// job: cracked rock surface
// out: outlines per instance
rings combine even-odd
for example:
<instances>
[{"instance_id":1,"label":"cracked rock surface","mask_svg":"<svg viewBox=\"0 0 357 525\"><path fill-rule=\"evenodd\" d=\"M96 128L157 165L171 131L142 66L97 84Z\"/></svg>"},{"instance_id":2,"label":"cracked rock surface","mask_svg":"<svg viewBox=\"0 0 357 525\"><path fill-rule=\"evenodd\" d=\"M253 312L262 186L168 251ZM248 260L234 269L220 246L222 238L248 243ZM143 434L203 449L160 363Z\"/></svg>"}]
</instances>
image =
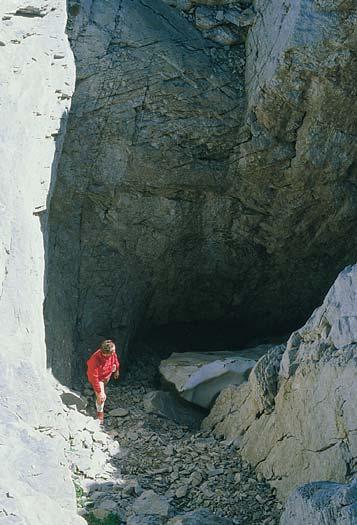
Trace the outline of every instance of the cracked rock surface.
<instances>
[{"instance_id":1,"label":"cracked rock surface","mask_svg":"<svg viewBox=\"0 0 357 525\"><path fill-rule=\"evenodd\" d=\"M357 520L357 477L354 481L347 485L328 482L318 482L307 484L299 488L290 495L286 503L286 507L281 518L280 525L304 525L311 522L315 525L353 525Z\"/></svg>"},{"instance_id":2,"label":"cracked rock surface","mask_svg":"<svg viewBox=\"0 0 357 525\"><path fill-rule=\"evenodd\" d=\"M74 63L65 32L66 18L65 0L0 0L0 151L1 165L0 188L0 317L1 339L0 366L0 522L8 525L84 525L84 520L77 515L73 488L63 452L64 439L53 440L39 431L40 426L49 424L62 409L51 376L46 370L46 352L43 315L44 283L44 237L47 231L45 217L48 192L54 179L72 93L74 89Z\"/></svg>"},{"instance_id":3,"label":"cracked rock surface","mask_svg":"<svg viewBox=\"0 0 357 525\"><path fill-rule=\"evenodd\" d=\"M231 384L238 385L246 381L250 372L259 358L267 352L271 345L261 345L256 347L233 352L184 352L171 354L168 359L161 361L159 369L163 383L174 390L179 396L188 401L206 409L211 407L213 402L224 387Z\"/></svg>"},{"instance_id":4,"label":"cracked rock surface","mask_svg":"<svg viewBox=\"0 0 357 525\"><path fill-rule=\"evenodd\" d=\"M203 423L203 428L215 430L216 434L223 435L228 439L240 438L242 455L256 467L278 491L278 495L283 499L299 484L320 479L342 482L349 481L356 472L357 440L357 394L356 390L357 374L357 343L356 316L357 264L346 268L340 273L321 306L317 308L304 326L292 334L284 352L281 346L272 350L257 363L247 383L240 387L230 386L220 394L209 416Z\"/></svg>"},{"instance_id":5,"label":"cracked rock surface","mask_svg":"<svg viewBox=\"0 0 357 525\"><path fill-rule=\"evenodd\" d=\"M52 367L59 378L68 380L71 372L62 362L80 366L94 340L110 332L126 349L132 335L143 326L179 322L222 320L233 323L238 331L284 332L302 323L322 297L338 272L357 257L354 227L357 212L355 182L356 177L354 124L355 83L352 59L355 43L353 29L354 3L350 1L284 0L256 0L252 8L249 2L186 2L94 0L70 3L68 29L77 69L77 81L62 158L49 214L49 285L45 318L57 320L46 325ZM237 31L242 37L241 43L227 41L234 25L251 8L255 18ZM209 38L205 31L220 31L221 42ZM195 20L206 29L197 30Z\"/></svg>"},{"instance_id":6,"label":"cracked rock surface","mask_svg":"<svg viewBox=\"0 0 357 525\"><path fill-rule=\"evenodd\" d=\"M51 236L49 251L49 283L54 271L63 285L50 288L46 303L47 318L56 317L59 325L48 327L49 345L53 349L55 369L58 343L64 352L72 356L74 331L81 333L79 347L85 354L87 343L108 330L126 345L142 317L169 321L175 311L176 320L195 316L206 300L207 283L214 268L230 251L221 234L210 239L212 229L223 230L231 220L223 211L232 207L234 199L225 196L230 153L236 145L243 116L244 98L244 49L242 45L227 49L206 39L178 12L159 0L110 2L94 1L81 6L79 14L69 20L69 32L77 66L77 83L67 135L67 145L62 154L60 172L52 201L50 214ZM216 283L210 294L220 296L219 287L231 287L231 279L225 280L229 267L222 273L216 272ZM214 318L223 315L223 299L211 303L209 315ZM69 305L57 312L58 305L67 303L68 292L72 298ZM216 224L216 215L222 210L222 224ZM187 293L189 289L197 291L189 300ZM64 341L57 340L60 325ZM205 260L204 267L196 264L203 256ZM72 245L70 253L64 246Z\"/></svg>"},{"instance_id":7,"label":"cracked rock surface","mask_svg":"<svg viewBox=\"0 0 357 525\"><path fill-rule=\"evenodd\" d=\"M54 386L50 371L68 383L95 340L107 333L126 344L142 324L221 319L233 321L236 328L274 331L303 318L343 266L356 258L356 183L354 101L356 91L353 65L355 4L350 0L256 0L251 11L251 1L68 0L68 28L77 68L77 83L63 155L57 171L74 85L74 63L65 32L66 8L65 0L2 0L0 50L0 152L2 172L0 179L1 248L0 253L0 311L2 350L0 357L0 465L0 519L12 525L80 525L68 465L69 461L85 511L102 518L113 512L132 525L212 521L266 524L277 523L280 509L261 472L282 491L313 476L347 478L355 471L355 389L355 318L344 313L335 325L333 309L292 340L282 359L281 348L273 349L267 362L258 364L248 385L229 389L232 432L239 428L240 439L217 440L204 430L194 433L143 411L142 397L155 386L140 378L111 392L113 412L105 432L92 418L76 411L85 408L79 397ZM259 438L249 450L248 435L272 438L269 450ZM257 464L257 477L245 459ZM46 332L43 321L43 303L45 292ZM62 408L59 395L71 408Z\"/></svg>"}]
</instances>

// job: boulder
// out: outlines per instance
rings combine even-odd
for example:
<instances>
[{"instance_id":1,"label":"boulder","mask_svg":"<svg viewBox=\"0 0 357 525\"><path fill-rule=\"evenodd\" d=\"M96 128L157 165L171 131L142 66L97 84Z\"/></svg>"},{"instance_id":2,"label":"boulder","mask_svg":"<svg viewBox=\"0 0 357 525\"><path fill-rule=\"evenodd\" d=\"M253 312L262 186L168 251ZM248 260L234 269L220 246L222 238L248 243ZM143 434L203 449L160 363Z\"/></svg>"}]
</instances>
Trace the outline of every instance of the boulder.
<instances>
[{"instance_id":1,"label":"boulder","mask_svg":"<svg viewBox=\"0 0 357 525\"><path fill-rule=\"evenodd\" d=\"M273 345L261 345L257 347L235 352L196 352L174 353L167 359L161 362L159 370L164 382L174 388L177 393L184 399L205 408L209 407L223 388L231 384L238 385L246 381L250 372L260 357L270 349Z\"/></svg>"},{"instance_id":2,"label":"boulder","mask_svg":"<svg viewBox=\"0 0 357 525\"><path fill-rule=\"evenodd\" d=\"M88 401L84 398L82 397L78 394L72 391L64 391L60 396L62 401L65 405L70 407L74 407L79 411L84 411L88 405Z\"/></svg>"},{"instance_id":3,"label":"boulder","mask_svg":"<svg viewBox=\"0 0 357 525\"><path fill-rule=\"evenodd\" d=\"M109 416L114 417L124 417L128 415L129 413L127 409L125 409L118 407L120 408L113 409L109 411Z\"/></svg>"},{"instance_id":4,"label":"boulder","mask_svg":"<svg viewBox=\"0 0 357 525\"><path fill-rule=\"evenodd\" d=\"M355 430L357 418L357 327L356 323L357 301L357 264L343 269L321 305L302 328L291 335L284 352L282 347L274 348L260 359L250 375L248 383L240 386L230 386L220 394L210 414L202 424L205 429L213 429L218 434L230 439L239 437L242 456L256 466L257 470L277 488L278 496L283 499L300 484L323 479L339 482L347 482L350 474L354 472L353 459L357 454L357 438Z\"/></svg>"},{"instance_id":5,"label":"boulder","mask_svg":"<svg viewBox=\"0 0 357 525\"><path fill-rule=\"evenodd\" d=\"M98 520L103 521L107 519L113 515L112 511L107 509L97 508L99 509L95 509L92 511L91 512L89 516L92 517L92 516Z\"/></svg>"},{"instance_id":6,"label":"boulder","mask_svg":"<svg viewBox=\"0 0 357 525\"><path fill-rule=\"evenodd\" d=\"M232 519L220 517L212 513L207 509L198 509L193 511L187 512L183 515L177 516L168 521L167 525L232 525L233 523Z\"/></svg>"},{"instance_id":7,"label":"boulder","mask_svg":"<svg viewBox=\"0 0 357 525\"><path fill-rule=\"evenodd\" d=\"M314 311L312 315L303 327L292 334L288 341L286 350L281 361L280 376L287 378L292 375L301 363L311 352L311 345L322 350L327 347L339 350L357 344L357 301L356 297L357 289L357 265L346 267L327 294L321 306Z\"/></svg>"},{"instance_id":8,"label":"boulder","mask_svg":"<svg viewBox=\"0 0 357 525\"><path fill-rule=\"evenodd\" d=\"M133 510L135 514L145 515L156 516L168 517L170 512L170 504L168 498L159 495L152 490L147 490L142 493L136 500L133 505Z\"/></svg>"},{"instance_id":9,"label":"boulder","mask_svg":"<svg viewBox=\"0 0 357 525\"><path fill-rule=\"evenodd\" d=\"M175 394L171 392L157 391L152 391L145 395L144 400L144 408L149 413L154 413L172 420L181 425L185 425L191 428L199 428L203 419L206 414L203 410L199 410L191 404L177 398Z\"/></svg>"},{"instance_id":10,"label":"boulder","mask_svg":"<svg viewBox=\"0 0 357 525\"><path fill-rule=\"evenodd\" d=\"M280 521L280 525L305 525L309 524L318 525L353 525L357 523L357 478L348 485L329 482L316 482L303 485L294 491L289 497L286 503L285 509Z\"/></svg>"}]
</instances>

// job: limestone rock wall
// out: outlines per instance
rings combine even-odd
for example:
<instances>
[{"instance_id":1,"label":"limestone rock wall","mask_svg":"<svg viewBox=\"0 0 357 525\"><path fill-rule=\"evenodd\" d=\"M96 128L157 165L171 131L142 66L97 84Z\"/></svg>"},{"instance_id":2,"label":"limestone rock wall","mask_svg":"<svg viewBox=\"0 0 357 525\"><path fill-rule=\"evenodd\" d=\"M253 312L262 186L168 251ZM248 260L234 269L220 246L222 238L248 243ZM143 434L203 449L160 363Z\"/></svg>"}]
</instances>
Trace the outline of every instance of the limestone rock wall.
<instances>
[{"instance_id":1,"label":"limestone rock wall","mask_svg":"<svg viewBox=\"0 0 357 525\"><path fill-rule=\"evenodd\" d=\"M70 19L68 27L78 70L78 78L58 177L50 210L49 283L53 283L46 300L46 318L57 318L56 326L49 324L47 332L54 368L64 378L71 374L60 365L76 353L81 372L87 349L103 336L117 337L124 351L130 338L143 323L162 324L174 321L223 320L235 323L237 330L277 332L300 324L323 296L337 272L357 256L356 236L352 234L357 213L355 183L356 177L353 107L355 89L352 59L354 46L353 21L355 10L353 2L306 0L235 2L230 6L225 2L93 1L69 3ZM203 27L213 26L218 30L233 29L242 40L229 44L211 39ZM232 8L238 14L250 9L253 14L247 26L232 25Z\"/></svg>"},{"instance_id":2,"label":"limestone rock wall","mask_svg":"<svg viewBox=\"0 0 357 525\"><path fill-rule=\"evenodd\" d=\"M3 350L0 357L1 409L0 463L7 466L0 479L0 515L15 523L67 525L83 522L75 515L74 494L60 444L38 431L52 420L59 401L45 367L52 368L59 379L71 381L73 362L82 367L87 348L103 335L118 337L125 346L141 324L199 320L233 320L240 327L277 330L302 318L329 284L336 271L355 258L356 181L353 108L355 88L352 64L354 3L349 0L255 0L247 24L240 23L240 13L250 9L250 1L189 1L69 0L69 32L78 70L76 90L57 178L57 171L74 83L74 64L65 33L65 0L33 1L1 0L0 89L2 175L0 182L1 249L0 254L0 317ZM281 384L290 385L299 379L304 393L292 404L281 398L281 414L297 406L302 410L324 391L335 410L323 435L313 432L313 450L301 445L301 461L306 461L306 477L320 465L318 452L328 458L324 463L341 480L351 471L354 440L346 410L353 374L354 346L328 347L317 366L313 347L303 349L308 364L295 360L296 347L292 344L283 360ZM292 439L277 425L270 435L281 443L268 460L263 445L259 468L278 485L286 484L275 477L275 464L285 458L286 468L295 473L289 447L283 448ZM275 381L274 372L282 352L278 350L267 378L268 401L259 396L259 426L278 414L279 393L291 394ZM46 291L46 335L42 309ZM50 346L46 356L45 338Z\"/></svg>"},{"instance_id":3,"label":"limestone rock wall","mask_svg":"<svg viewBox=\"0 0 357 525\"><path fill-rule=\"evenodd\" d=\"M272 329L279 324L292 328L305 321L311 311L320 302L339 271L356 259L356 244L352 240L352 225L356 218L356 165L355 122L350 109L355 107L355 74L352 62L356 47L356 36L353 29L357 6L352 2L314 0L280 1L255 0L254 5L256 16L247 38L246 92L248 96L246 122L249 140L237 147L231 163L232 188L239 197L241 208L235 219L235 235L247 244L254 255L254 271L249 271L249 285L241 288L239 305L247 319L261 317Z\"/></svg>"},{"instance_id":4,"label":"limestone rock wall","mask_svg":"<svg viewBox=\"0 0 357 525\"><path fill-rule=\"evenodd\" d=\"M14 347L10 355L19 358L28 358L41 369L46 364L42 307L43 295L44 260L43 238L49 189L54 183L58 154L63 138L66 116L74 87L74 63L65 33L66 16L64 1L54 0L50 3L34 1L25 8L22 1L4 0L1 4L2 27L0 53L1 147L2 170L0 198L0 208L2 229L0 274L1 292L0 313L1 331L4 346ZM11 343L14 337L17 344Z\"/></svg>"},{"instance_id":5,"label":"limestone rock wall","mask_svg":"<svg viewBox=\"0 0 357 525\"><path fill-rule=\"evenodd\" d=\"M159 0L145 2L117 1L103 2L95 0L82 5L68 23L77 67L77 83L56 187L50 210L50 244L49 281L54 283L47 298L46 317L59 319L55 331L50 325L48 332L54 356L73 355L74 346L85 352L99 337L111 335L126 343L143 318L164 323L171 320L199 318L203 309L209 318L222 317L232 289L231 267L227 263L231 256L224 232L229 228L234 199L227 195L229 157L237 142L244 109L244 47L225 48L207 39L177 11Z\"/></svg>"},{"instance_id":6,"label":"limestone rock wall","mask_svg":"<svg viewBox=\"0 0 357 525\"><path fill-rule=\"evenodd\" d=\"M65 125L65 120L74 86L74 62L65 33L66 15L65 2L61 0L22 2L18 0L2 0L0 7L1 32L0 39L0 150L1 166L0 189L0 321L1 331L0 376L0 461L1 465L0 494L0 517L8 523L32 525L83 523L76 515L74 491L65 463L62 444L43 435L37 430L41 425L46 426L59 408L58 397L46 369L45 329L43 319L44 279L44 237L46 233L46 206L51 185L54 181L57 158Z\"/></svg>"},{"instance_id":7,"label":"limestone rock wall","mask_svg":"<svg viewBox=\"0 0 357 525\"><path fill-rule=\"evenodd\" d=\"M356 428L357 414L356 384L357 378L357 334L356 315L357 265L348 267L340 274L321 305L302 328L292 334L283 354L280 347L271 351L259 361L253 370L248 383L240 387L231 386L221 393L209 416L204 422L204 427L212 429L228 438L239 438L242 454L277 488L279 496L284 498L299 484L317 480L348 481L356 474L357 434Z\"/></svg>"}]
</instances>

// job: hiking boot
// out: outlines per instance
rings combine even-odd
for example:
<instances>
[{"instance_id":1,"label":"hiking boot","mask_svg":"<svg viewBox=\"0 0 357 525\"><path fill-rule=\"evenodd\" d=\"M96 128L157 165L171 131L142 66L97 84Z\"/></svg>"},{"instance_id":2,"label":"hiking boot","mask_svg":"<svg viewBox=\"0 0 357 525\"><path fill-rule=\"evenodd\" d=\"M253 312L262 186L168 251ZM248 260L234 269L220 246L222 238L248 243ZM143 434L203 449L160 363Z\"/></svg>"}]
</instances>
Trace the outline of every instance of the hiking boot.
<instances>
[{"instance_id":1,"label":"hiking boot","mask_svg":"<svg viewBox=\"0 0 357 525\"><path fill-rule=\"evenodd\" d=\"M98 419L100 424L103 424L104 422L104 412L97 412L97 419Z\"/></svg>"}]
</instances>

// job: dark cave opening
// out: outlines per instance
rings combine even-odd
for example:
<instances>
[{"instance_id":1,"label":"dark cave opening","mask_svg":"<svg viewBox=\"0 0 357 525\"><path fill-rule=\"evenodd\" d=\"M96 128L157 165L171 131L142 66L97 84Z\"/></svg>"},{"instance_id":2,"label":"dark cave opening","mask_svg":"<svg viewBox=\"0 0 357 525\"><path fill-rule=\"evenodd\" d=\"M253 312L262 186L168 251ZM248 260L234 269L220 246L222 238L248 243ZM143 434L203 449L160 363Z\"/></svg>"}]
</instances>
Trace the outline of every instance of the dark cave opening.
<instances>
[{"instance_id":1,"label":"dark cave opening","mask_svg":"<svg viewBox=\"0 0 357 525\"><path fill-rule=\"evenodd\" d=\"M346 251L346 238L352 238L354 213L350 211L351 190L333 182L321 185L321 172L313 165L295 166L296 142L287 141L284 130L279 137L263 123L277 120L275 93L268 109L258 100L261 122L256 108L249 108L245 45L223 46L204 37L185 17L162 2L155 2L170 24L139 3L123 1L121 6L94 1L89 13L84 8L70 16L67 28L77 66L77 79L62 154L48 214L47 279L45 314L48 364L58 379L70 385L85 376L85 360L103 338L114 338L128 364L137 341L145 341L154 352L165 346L179 351L204 349L219 350L236 349L285 337L304 323L341 270L356 252L354 240ZM109 32L100 28L104 11L108 20L117 20ZM291 112L301 125L301 111ZM351 214L346 221L340 210Z\"/></svg>"},{"instance_id":2,"label":"dark cave opening","mask_svg":"<svg viewBox=\"0 0 357 525\"><path fill-rule=\"evenodd\" d=\"M181 322L174 322L163 325L144 325L133 340L133 347L140 341L152 348L157 348L158 353L167 352L232 351L268 343L274 343L279 344L288 338L290 331L286 328L279 332L267 332L260 329L253 330L253 327L246 325L244 331L235 321L220 319L220 320ZM295 324L293 328L298 328Z\"/></svg>"}]
</instances>

